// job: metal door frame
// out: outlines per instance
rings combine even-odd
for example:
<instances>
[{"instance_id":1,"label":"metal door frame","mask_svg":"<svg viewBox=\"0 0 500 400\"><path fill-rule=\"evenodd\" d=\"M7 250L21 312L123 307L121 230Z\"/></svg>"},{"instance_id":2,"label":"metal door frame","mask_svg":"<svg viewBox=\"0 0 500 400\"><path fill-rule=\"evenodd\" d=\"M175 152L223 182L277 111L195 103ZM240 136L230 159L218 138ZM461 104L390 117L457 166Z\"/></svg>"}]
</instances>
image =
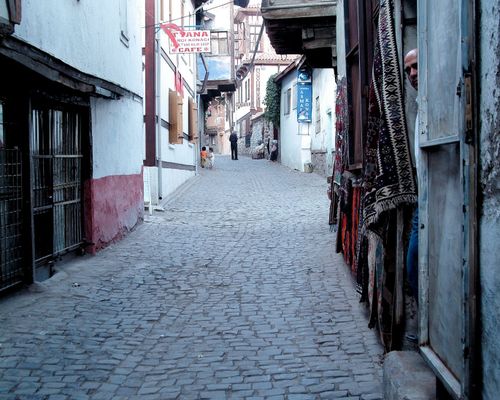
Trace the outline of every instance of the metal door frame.
<instances>
[{"instance_id":1,"label":"metal door frame","mask_svg":"<svg viewBox=\"0 0 500 400\"><path fill-rule=\"evenodd\" d=\"M420 144L422 165L428 165L428 157L426 151L439 146L458 144L460 149L460 174L463 198L463 224L461 312L462 326L461 336L462 342L462 382L455 377L429 343L429 266L428 262L429 252L429 233L428 226L433 223L429 219L429 193L427 185L429 178L427 167L422 169L419 179L419 216L420 222L419 245L419 315L419 342L421 354L453 397L459 399L475 398L477 391L476 373L479 354L477 339L478 264L477 259L477 207L476 203L477 187L477 122L474 115L474 87L476 71L475 29L476 1L459 0L459 9L461 46L460 50L462 75L457 91L460 96L460 114L459 129L456 135L426 141ZM418 0L419 84L419 88L427 87L428 62L427 57L427 0ZM423 138L421 132L427 132L427 104L424 93L423 105L419 105L419 137Z\"/></svg>"},{"instance_id":2,"label":"metal door frame","mask_svg":"<svg viewBox=\"0 0 500 400\"><path fill-rule=\"evenodd\" d=\"M78 102L78 99L70 98L76 102L69 102L56 98L46 93L40 94L37 93L34 100L30 102L29 156L30 172L31 215L32 255L32 262L34 277L37 265L43 264L43 260L52 260L66 253L81 247L84 243L84 182L86 174L87 163L85 157L87 151L86 146L88 139L89 132L85 132L89 124L85 119L89 117L88 113L83 106L89 106L84 102ZM80 163L79 182L80 182L79 195L79 239L78 243L74 243L70 246L63 249L56 250L53 242L52 245L52 252L37 260L35 250L35 223L34 174L33 144L32 143L34 130L33 112L38 109L50 112L56 110L78 114L80 119L80 125L79 129L80 133L80 153L77 157L81 159ZM59 159L64 156L55 155L53 149L49 157L54 164L54 160ZM51 190L54 191L54 165L52 165ZM52 228L50 234L54 236L55 230L54 213L52 213ZM53 211L57 204L53 198L51 205ZM51 131L51 142L55 141Z\"/></svg>"}]
</instances>

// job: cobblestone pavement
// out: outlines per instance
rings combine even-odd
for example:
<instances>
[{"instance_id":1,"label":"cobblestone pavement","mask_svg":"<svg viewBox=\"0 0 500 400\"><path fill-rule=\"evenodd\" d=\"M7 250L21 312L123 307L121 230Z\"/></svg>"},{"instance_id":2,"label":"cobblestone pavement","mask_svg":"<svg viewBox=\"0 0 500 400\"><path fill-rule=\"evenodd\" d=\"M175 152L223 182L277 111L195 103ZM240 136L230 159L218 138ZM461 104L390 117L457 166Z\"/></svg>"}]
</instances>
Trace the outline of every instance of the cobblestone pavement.
<instances>
[{"instance_id":1,"label":"cobblestone pavement","mask_svg":"<svg viewBox=\"0 0 500 400\"><path fill-rule=\"evenodd\" d=\"M347 268L334 252L334 234L329 231L326 180L314 174L303 174L268 161L242 157L237 161L218 156L215 169L205 170L169 199L165 212L148 216L128 237L93 256L80 257L63 266L54 277L31 288L0 300L0 399L234 399L381 399L381 360L382 350L375 332L368 329L364 306L360 304Z\"/></svg>"}]
</instances>

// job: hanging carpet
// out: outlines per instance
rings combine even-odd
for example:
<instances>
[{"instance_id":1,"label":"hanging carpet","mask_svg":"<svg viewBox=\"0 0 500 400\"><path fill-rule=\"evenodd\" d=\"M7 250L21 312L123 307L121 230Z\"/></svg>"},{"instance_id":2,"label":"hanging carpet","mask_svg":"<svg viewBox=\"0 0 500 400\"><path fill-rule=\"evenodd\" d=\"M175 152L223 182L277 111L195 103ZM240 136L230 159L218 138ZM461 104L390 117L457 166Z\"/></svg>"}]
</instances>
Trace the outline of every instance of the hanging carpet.
<instances>
[{"instance_id":1,"label":"hanging carpet","mask_svg":"<svg viewBox=\"0 0 500 400\"><path fill-rule=\"evenodd\" d=\"M393 9L391 0L380 0L377 34L375 44L372 79L369 98L368 125L364 145L364 194L362 202L364 228L382 236L387 224L386 212L396 208L400 205L413 203L417 202L416 185L412 170L404 109L398 57L394 29Z\"/></svg>"}]
</instances>

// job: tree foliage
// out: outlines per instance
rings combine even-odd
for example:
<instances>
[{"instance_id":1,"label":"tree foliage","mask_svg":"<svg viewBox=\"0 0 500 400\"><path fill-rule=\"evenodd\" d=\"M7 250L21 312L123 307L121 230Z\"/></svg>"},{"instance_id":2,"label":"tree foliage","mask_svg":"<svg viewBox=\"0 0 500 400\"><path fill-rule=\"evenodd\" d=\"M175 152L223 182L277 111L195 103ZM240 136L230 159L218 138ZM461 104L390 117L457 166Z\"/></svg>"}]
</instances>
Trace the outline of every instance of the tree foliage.
<instances>
[{"instance_id":1,"label":"tree foliage","mask_svg":"<svg viewBox=\"0 0 500 400\"><path fill-rule=\"evenodd\" d=\"M264 114L264 118L268 121L272 122L274 126L279 126L280 120L280 99L281 85L273 80L277 74L273 74L268 80L266 86L266 92L264 100L265 110Z\"/></svg>"}]
</instances>

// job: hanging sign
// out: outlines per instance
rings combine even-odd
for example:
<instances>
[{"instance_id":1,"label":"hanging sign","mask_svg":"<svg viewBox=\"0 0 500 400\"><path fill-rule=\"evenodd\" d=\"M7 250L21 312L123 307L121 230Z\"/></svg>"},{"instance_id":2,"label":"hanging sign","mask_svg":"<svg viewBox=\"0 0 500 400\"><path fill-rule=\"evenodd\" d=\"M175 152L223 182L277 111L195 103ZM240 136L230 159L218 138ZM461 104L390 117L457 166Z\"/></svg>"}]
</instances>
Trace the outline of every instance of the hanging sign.
<instances>
[{"instance_id":1,"label":"hanging sign","mask_svg":"<svg viewBox=\"0 0 500 400\"><path fill-rule=\"evenodd\" d=\"M312 70L307 66L302 66L297 72L297 120L299 123L304 122L312 122Z\"/></svg>"},{"instance_id":2,"label":"hanging sign","mask_svg":"<svg viewBox=\"0 0 500 400\"><path fill-rule=\"evenodd\" d=\"M170 40L169 51L170 54L181 54L204 53L210 53L211 49L210 40L210 31L206 30L191 30L187 31L176 25L171 23L169 24L162 24L161 27L168 36Z\"/></svg>"}]
</instances>

